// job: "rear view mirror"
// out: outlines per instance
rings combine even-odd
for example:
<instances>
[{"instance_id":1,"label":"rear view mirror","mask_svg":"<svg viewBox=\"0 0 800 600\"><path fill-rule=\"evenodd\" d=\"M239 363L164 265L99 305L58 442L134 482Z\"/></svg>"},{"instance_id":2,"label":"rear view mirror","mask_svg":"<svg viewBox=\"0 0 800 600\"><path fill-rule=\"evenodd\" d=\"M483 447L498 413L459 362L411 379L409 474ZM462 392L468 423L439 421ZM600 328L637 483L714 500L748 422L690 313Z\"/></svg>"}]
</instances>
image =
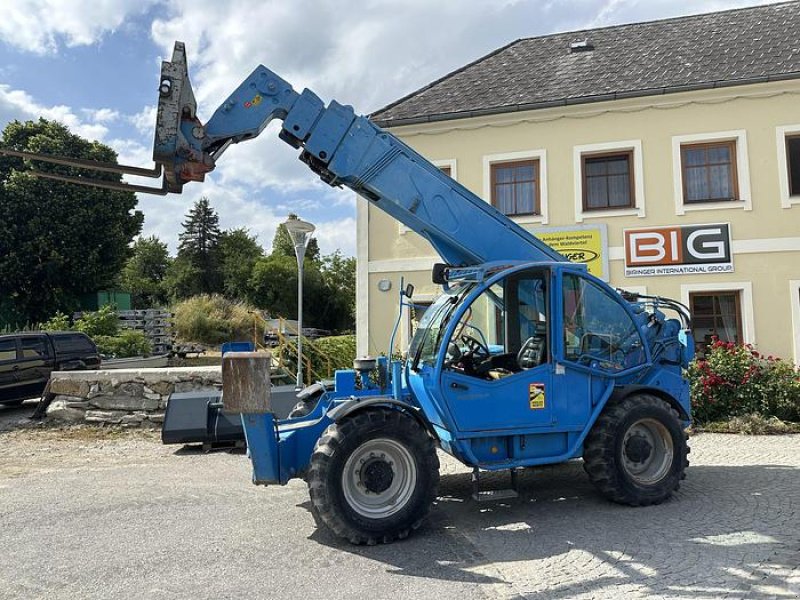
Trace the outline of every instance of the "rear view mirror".
<instances>
[{"instance_id":1,"label":"rear view mirror","mask_svg":"<svg viewBox=\"0 0 800 600\"><path fill-rule=\"evenodd\" d=\"M405 292L403 292L406 297L411 298L413 294L415 289L413 285L413 284L407 284L404 291Z\"/></svg>"}]
</instances>

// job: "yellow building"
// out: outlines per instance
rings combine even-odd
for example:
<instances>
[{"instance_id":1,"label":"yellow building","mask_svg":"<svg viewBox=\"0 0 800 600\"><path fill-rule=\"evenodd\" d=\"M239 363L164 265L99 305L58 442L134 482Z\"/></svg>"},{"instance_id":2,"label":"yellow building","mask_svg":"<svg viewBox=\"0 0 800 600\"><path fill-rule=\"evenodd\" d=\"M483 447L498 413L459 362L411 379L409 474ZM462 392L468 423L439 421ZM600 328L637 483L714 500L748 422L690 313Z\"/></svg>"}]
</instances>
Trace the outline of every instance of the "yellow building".
<instances>
[{"instance_id":1,"label":"yellow building","mask_svg":"<svg viewBox=\"0 0 800 600\"><path fill-rule=\"evenodd\" d=\"M575 260L592 261L591 269L617 287L681 300L693 310L695 338L701 345L716 334L722 339L753 344L759 351L800 361L800 37L800 1L518 40L374 113L371 118L451 174L452 177ZM396 346L401 351L407 346L415 318L440 291L431 282L431 266L440 260L427 242L360 198L358 204L357 336L359 354L386 352L398 305L400 276L416 286L417 314L404 314Z\"/></svg>"}]
</instances>

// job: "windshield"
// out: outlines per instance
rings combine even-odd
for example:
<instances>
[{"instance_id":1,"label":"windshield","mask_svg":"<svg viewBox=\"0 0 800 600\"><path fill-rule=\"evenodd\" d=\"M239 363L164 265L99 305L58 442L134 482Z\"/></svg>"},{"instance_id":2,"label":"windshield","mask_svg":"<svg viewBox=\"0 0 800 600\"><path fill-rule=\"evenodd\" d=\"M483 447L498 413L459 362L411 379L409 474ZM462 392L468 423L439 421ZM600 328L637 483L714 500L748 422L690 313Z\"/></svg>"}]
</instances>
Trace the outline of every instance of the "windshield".
<instances>
[{"instance_id":1,"label":"windshield","mask_svg":"<svg viewBox=\"0 0 800 600\"><path fill-rule=\"evenodd\" d=\"M469 290L467 289L459 296L453 296L446 294L440 296L425 313L413 337L409 350L409 357L411 361L411 368L416 371L425 365L434 366L440 338L447 325L449 318L459 301Z\"/></svg>"}]
</instances>

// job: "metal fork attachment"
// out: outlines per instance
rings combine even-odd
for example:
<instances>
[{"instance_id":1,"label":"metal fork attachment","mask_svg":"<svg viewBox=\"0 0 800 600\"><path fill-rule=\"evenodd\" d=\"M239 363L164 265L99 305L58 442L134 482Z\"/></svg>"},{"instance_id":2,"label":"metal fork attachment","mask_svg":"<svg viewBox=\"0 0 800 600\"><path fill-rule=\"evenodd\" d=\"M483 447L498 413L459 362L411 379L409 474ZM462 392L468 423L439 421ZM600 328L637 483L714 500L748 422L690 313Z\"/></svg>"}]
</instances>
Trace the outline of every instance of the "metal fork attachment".
<instances>
[{"instance_id":1,"label":"metal fork attachment","mask_svg":"<svg viewBox=\"0 0 800 600\"><path fill-rule=\"evenodd\" d=\"M189 78L184 44L176 42L172 60L162 62L157 115L153 149L154 167L149 168L121 165L115 163L80 159L14 150L0 147L0 154L98 172L162 179L160 187L131 184L121 181L110 181L82 175L73 176L34 170L30 173L38 177L113 190L165 195L171 192L180 193L184 184L189 181L202 181L206 173L212 171L215 165L211 154L203 151L202 145L205 129L196 115L196 103Z\"/></svg>"},{"instance_id":2,"label":"metal fork attachment","mask_svg":"<svg viewBox=\"0 0 800 600\"><path fill-rule=\"evenodd\" d=\"M0 148L0 154L38 161L84 169L103 172L133 175L152 178L162 178L163 166L159 164L152 168L135 167L108 162L72 158ZM164 179L160 188L119 182L96 179L84 176L71 176L34 170L30 173L37 177L120 191L141 192L162 195L168 194L166 179Z\"/></svg>"}]
</instances>

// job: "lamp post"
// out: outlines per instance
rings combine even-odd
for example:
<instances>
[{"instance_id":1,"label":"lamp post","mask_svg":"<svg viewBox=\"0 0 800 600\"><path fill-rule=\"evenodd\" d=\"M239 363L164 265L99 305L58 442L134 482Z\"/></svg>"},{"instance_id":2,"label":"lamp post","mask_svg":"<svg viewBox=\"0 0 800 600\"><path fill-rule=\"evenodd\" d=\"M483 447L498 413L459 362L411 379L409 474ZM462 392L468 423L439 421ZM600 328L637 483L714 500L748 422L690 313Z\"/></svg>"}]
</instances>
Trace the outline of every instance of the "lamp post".
<instances>
[{"instance_id":1,"label":"lamp post","mask_svg":"<svg viewBox=\"0 0 800 600\"><path fill-rule=\"evenodd\" d=\"M300 220L295 214L290 214L284 225L293 243L298 265L298 295L297 356L298 360L297 365L296 389L301 389L303 384L302 377L302 326L303 304L303 266L306 249L315 228L313 224Z\"/></svg>"}]
</instances>

